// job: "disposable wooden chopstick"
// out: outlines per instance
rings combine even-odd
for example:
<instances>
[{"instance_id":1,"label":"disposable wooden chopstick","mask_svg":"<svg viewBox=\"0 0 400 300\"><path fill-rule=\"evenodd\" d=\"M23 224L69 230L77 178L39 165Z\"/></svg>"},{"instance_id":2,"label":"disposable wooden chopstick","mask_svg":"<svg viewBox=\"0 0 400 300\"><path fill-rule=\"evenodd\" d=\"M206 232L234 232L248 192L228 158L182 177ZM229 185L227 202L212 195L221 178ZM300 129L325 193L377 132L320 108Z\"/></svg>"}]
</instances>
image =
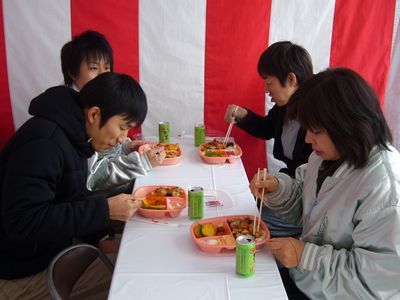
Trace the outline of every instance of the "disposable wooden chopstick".
<instances>
[{"instance_id":1,"label":"disposable wooden chopstick","mask_svg":"<svg viewBox=\"0 0 400 300\"><path fill-rule=\"evenodd\" d=\"M234 120L230 122L226 135L223 142L223 146L225 146L229 138L234 122ZM238 106L236 106L233 114L235 114L238 108Z\"/></svg>"},{"instance_id":2,"label":"disposable wooden chopstick","mask_svg":"<svg viewBox=\"0 0 400 300\"><path fill-rule=\"evenodd\" d=\"M259 217L258 221L257 232L259 232L260 228L261 219L263 203L264 195L264 188L262 188L261 195L261 200L259 212ZM263 170L263 177L262 181L264 181L266 180L267 170L265 167Z\"/></svg>"},{"instance_id":3,"label":"disposable wooden chopstick","mask_svg":"<svg viewBox=\"0 0 400 300\"><path fill-rule=\"evenodd\" d=\"M258 209L257 202L257 197L256 200L256 213L254 214L253 229L253 234L255 235L256 224L257 216ZM257 177L257 181L259 181L260 175L260 168L258 168Z\"/></svg>"},{"instance_id":4,"label":"disposable wooden chopstick","mask_svg":"<svg viewBox=\"0 0 400 300\"><path fill-rule=\"evenodd\" d=\"M230 135L230 133L234 123L232 121L229 125L226 135L223 142L223 146L225 146L227 142Z\"/></svg>"}]
</instances>

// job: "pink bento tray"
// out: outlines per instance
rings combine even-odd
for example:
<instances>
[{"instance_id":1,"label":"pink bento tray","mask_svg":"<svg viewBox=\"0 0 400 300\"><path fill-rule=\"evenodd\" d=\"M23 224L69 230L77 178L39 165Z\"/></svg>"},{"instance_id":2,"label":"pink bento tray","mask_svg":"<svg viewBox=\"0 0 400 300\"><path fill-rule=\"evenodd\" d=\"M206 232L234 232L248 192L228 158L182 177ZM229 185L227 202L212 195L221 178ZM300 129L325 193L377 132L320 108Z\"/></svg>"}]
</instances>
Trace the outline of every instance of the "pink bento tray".
<instances>
[{"instance_id":1,"label":"pink bento tray","mask_svg":"<svg viewBox=\"0 0 400 300\"><path fill-rule=\"evenodd\" d=\"M179 146L178 147L177 154L179 154L175 157L167 158L165 158L161 164L162 165L174 165L179 163L183 156L183 152ZM153 148L157 145L164 146L165 150L167 153L168 155L168 145L172 145L170 144L158 144L153 142L149 142L142 145L138 148L138 152L141 153L143 153Z\"/></svg>"},{"instance_id":2,"label":"pink bento tray","mask_svg":"<svg viewBox=\"0 0 400 300\"><path fill-rule=\"evenodd\" d=\"M190 228L190 234L193 240L202 251L210 253L219 253L224 250L234 250L236 247L236 237L240 235L247 234L249 230L253 232L253 224L254 216L250 215L234 215L232 216L226 216L199 220L193 223ZM261 220L260 227L260 232L259 237L256 238L256 250L260 250L264 245L266 240L270 238L270 233L265 223ZM200 226L202 229L205 224L212 224L216 231L216 234L211 236L199 236ZM256 220L256 230L257 232L258 218Z\"/></svg>"},{"instance_id":3,"label":"pink bento tray","mask_svg":"<svg viewBox=\"0 0 400 300\"><path fill-rule=\"evenodd\" d=\"M135 190L133 194L136 198L145 200L155 196L160 195L159 197L165 200L166 209L159 209L145 208L143 207L144 203L143 203L142 207L138 209L139 214L146 218L157 218L170 217L174 218L179 216L182 211L187 205L187 196L185 190L181 187L167 185L161 186L147 186L141 187ZM169 193L172 191L176 192L173 194Z\"/></svg>"},{"instance_id":4,"label":"pink bento tray","mask_svg":"<svg viewBox=\"0 0 400 300\"><path fill-rule=\"evenodd\" d=\"M224 149L205 149L205 148L204 144L203 144L199 146L198 150L201 157L206 163L211 164L223 164L227 162L232 163L236 162L242 155L242 149L236 144L232 147ZM208 152L212 155L217 155L215 156L209 156Z\"/></svg>"}]
</instances>

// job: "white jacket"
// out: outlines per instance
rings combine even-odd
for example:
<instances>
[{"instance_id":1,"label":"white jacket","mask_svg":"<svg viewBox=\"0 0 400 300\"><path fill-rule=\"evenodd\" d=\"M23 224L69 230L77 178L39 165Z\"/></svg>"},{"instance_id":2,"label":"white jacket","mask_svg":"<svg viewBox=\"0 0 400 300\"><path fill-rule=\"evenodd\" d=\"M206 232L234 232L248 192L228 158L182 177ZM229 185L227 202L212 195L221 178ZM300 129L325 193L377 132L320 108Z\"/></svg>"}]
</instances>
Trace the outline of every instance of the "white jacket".
<instances>
[{"instance_id":1,"label":"white jacket","mask_svg":"<svg viewBox=\"0 0 400 300\"><path fill-rule=\"evenodd\" d=\"M285 174L278 173L279 188L276 192L267 194L266 205L290 221L303 226L302 240L306 242L299 266L290 270L291 276L303 293L313 299L400 299L400 153L391 146L389 151L380 151L376 148L371 151L367 166L361 169L350 168L346 163L342 164L331 177L325 179L318 194L316 192L318 169L322 161L315 153L311 154L308 163L297 168L295 181Z\"/></svg>"}]
</instances>

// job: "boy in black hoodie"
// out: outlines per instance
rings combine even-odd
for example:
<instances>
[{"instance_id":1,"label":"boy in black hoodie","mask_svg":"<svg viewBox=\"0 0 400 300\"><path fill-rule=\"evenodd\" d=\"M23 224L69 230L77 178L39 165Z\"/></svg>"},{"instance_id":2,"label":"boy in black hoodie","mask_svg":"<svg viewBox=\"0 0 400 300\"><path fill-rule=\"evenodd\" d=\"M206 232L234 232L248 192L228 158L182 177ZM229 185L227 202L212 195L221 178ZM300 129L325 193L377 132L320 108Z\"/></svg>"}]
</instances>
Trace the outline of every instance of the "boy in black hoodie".
<instances>
[{"instance_id":1,"label":"boy in black hoodie","mask_svg":"<svg viewBox=\"0 0 400 300\"><path fill-rule=\"evenodd\" d=\"M0 156L0 298L19 299L44 298L48 297L45 279L46 268L53 257L64 248L71 245L74 238L85 239L89 237L92 242L97 243L103 235L111 220L126 221L140 206L140 202L136 201L127 193L108 198L101 195L92 195L86 190L87 160L96 151L101 152L110 149L126 138L129 129L142 123L147 113L147 102L144 92L136 81L127 75L108 72L100 75L84 86L80 94L65 85L51 88L31 101L30 111L34 116L19 128L3 149ZM98 277L105 278L105 274L92 273ZM98 279L93 289L102 281Z\"/></svg>"}]
</instances>

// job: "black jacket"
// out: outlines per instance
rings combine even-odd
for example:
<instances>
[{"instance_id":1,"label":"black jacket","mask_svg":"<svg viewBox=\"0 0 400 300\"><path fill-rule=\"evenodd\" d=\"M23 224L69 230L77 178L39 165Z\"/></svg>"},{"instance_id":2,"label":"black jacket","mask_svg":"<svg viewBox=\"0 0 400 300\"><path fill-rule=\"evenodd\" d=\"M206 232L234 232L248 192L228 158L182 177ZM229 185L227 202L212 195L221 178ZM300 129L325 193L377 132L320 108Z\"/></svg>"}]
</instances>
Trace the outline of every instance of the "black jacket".
<instances>
[{"instance_id":1,"label":"black jacket","mask_svg":"<svg viewBox=\"0 0 400 300\"><path fill-rule=\"evenodd\" d=\"M282 172L294 177L295 173L295 170L298 166L307 162L312 150L311 146L305 142L305 137L306 131L302 128L299 129L292 155L293 159L290 159L284 156L281 138L285 114L286 106L280 107L276 105L271 109L269 110L268 115L262 117L247 109L248 113L246 117L240 120L237 124L237 126L253 136L266 140L273 138L275 139L274 143L273 154L275 158L286 163L287 167L280 170Z\"/></svg>"},{"instance_id":2,"label":"black jacket","mask_svg":"<svg viewBox=\"0 0 400 300\"><path fill-rule=\"evenodd\" d=\"M108 226L109 218L107 200L101 195L89 195L86 189L87 167L87 159L95 152L87 141L84 115L76 100L79 94L68 87L53 87L32 100L29 111L34 116L21 126L3 149L0 156L0 279L13 279L28 276L44 270L57 252L72 244L73 237L83 237L103 230Z\"/></svg>"}]
</instances>

